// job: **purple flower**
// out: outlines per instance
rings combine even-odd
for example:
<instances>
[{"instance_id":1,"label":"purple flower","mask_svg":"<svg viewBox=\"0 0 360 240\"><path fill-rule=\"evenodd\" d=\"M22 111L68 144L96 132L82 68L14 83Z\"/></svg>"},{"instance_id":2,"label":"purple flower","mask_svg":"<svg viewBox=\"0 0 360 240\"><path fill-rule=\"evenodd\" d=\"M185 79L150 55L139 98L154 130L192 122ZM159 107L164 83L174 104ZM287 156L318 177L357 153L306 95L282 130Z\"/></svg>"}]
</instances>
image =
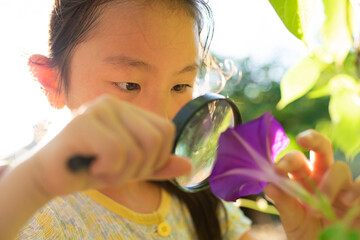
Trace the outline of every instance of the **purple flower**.
<instances>
[{"instance_id":1,"label":"purple flower","mask_svg":"<svg viewBox=\"0 0 360 240\"><path fill-rule=\"evenodd\" d=\"M270 113L266 113L259 118L247 123L236 126L235 128L226 130L220 137L218 147L217 159L209 179L211 189L215 195L227 201L234 201L243 196L260 193L269 181L273 183L283 191L323 214L330 220L336 220L337 218L327 197L317 190L315 196L304 188L300 183L280 175L275 170L273 163L277 155L281 151L288 145L289 141L283 129Z\"/></svg>"},{"instance_id":2,"label":"purple flower","mask_svg":"<svg viewBox=\"0 0 360 240\"><path fill-rule=\"evenodd\" d=\"M223 199L229 201L234 201L243 196L260 193L268 182L273 181L279 177L273 168L273 163L277 155L288 145L289 141L282 127L270 113L266 113L259 118L244 124L241 124L232 129L228 129L220 136L217 159L209 179L211 188L214 194Z\"/></svg>"}]
</instances>

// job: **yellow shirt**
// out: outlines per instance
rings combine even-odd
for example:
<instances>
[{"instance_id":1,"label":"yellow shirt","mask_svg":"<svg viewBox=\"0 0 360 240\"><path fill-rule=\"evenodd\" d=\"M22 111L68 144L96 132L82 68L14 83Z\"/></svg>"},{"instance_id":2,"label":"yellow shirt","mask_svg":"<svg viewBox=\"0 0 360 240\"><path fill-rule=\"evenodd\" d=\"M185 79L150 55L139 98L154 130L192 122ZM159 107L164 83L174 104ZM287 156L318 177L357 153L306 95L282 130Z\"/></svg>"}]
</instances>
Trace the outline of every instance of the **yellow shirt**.
<instances>
[{"instance_id":1,"label":"yellow shirt","mask_svg":"<svg viewBox=\"0 0 360 240\"><path fill-rule=\"evenodd\" d=\"M161 239L165 240L176 239L196 239L196 234L193 228L191 217L185 205L180 202L177 198L170 195L164 190L162 190L161 204L156 212L149 214L139 214L123 206L96 190L88 190L90 191L80 192L64 197L60 197L53 200L33 216L28 223L19 233L18 239L89 239L100 240L104 239L115 240L129 239L133 240L138 239ZM224 213L220 213L220 222L223 230L228 224L228 230L224 239L239 239L242 234L250 228L251 221L243 215L241 211L230 203L225 203L229 222L225 222Z\"/></svg>"}]
</instances>

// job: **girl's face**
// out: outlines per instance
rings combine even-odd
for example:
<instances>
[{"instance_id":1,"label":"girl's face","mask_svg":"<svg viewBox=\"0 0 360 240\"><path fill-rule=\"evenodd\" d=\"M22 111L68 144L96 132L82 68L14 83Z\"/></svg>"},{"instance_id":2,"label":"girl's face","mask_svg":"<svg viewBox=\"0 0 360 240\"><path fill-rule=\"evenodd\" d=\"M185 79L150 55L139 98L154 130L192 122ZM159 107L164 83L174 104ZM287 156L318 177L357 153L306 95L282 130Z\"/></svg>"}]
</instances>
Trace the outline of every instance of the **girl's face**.
<instances>
[{"instance_id":1,"label":"girl's face","mask_svg":"<svg viewBox=\"0 0 360 240\"><path fill-rule=\"evenodd\" d=\"M78 108L81 104L90 101L103 94L110 94L124 100L162 116L171 119L185 103L191 99L194 80L197 74L199 58L199 48L198 30L193 18L180 10L172 11L162 4L140 7L130 3L124 4L110 4L101 15L95 28L90 31L87 39L75 48L71 62L69 76L69 89L66 99L67 106L71 109Z\"/></svg>"}]
</instances>

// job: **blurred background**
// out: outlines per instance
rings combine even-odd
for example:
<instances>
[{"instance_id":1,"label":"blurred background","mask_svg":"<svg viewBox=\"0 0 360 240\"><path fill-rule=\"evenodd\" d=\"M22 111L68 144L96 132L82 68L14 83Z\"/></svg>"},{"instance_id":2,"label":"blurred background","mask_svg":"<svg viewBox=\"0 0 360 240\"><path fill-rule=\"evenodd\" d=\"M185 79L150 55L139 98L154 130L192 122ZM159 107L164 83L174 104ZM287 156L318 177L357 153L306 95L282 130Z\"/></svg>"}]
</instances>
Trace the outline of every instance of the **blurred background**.
<instances>
[{"instance_id":1,"label":"blurred background","mask_svg":"<svg viewBox=\"0 0 360 240\"><path fill-rule=\"evenodd\" d=\"M214 57L221 62L232 59L232 66L238 69L229 80L221 93L233 99L238 106L245 122L255 118L269 110L281 123L292 141L290 145L291 149L297 149L294 139L297 134L304 130L311 128L319 128L329 121L329 97L312 99L303 96L279 111L276 106L280 99L280 81L288 69L296 64L305 56L309 54L309 48L288 31L270 4L268 0L210 0L209 3L213 10L215 22L215 33L210 50ZM47 126L51 120L60 118L66 113L51 108L48 103L38 84L32 80L32 76L28 73L27 60L28 56L35 53L47 55L47 39L49 15L53 1L45 0L0 0L0 107L1 111L0 130L0 164L18 157L34 146L45 132ZM267 239L285 239L277 217L244 209L256 225L254 233L260 239L266 238L260 234L266 233ZM308 31L308 45L317 45L319 40L318 31L325 17L321 13L316 15L312 19L312 23ZM360 158L359 154L350 162L354 176L358 176L360 172ZM342 160L346 159L345 155L335 147L335 154L337 159ZM321 0L315 0L315 8L322 8ZM255 200L264 196L250 196Z\"/></svg>"}]
</instances>

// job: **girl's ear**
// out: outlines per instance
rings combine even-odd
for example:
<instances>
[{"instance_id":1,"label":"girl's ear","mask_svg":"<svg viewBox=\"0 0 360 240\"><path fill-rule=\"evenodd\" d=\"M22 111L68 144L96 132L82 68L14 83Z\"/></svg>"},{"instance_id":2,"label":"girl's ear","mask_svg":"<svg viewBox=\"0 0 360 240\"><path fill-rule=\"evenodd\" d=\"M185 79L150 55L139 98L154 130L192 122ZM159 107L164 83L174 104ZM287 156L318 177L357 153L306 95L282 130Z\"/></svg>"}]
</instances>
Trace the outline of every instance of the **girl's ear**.
<instances>
[{"instance_id":1,"label":"girl's ear","mask_svg":"<svg viewBox=\"0 0 360 240\"><path fill-rule=\"evenodd\" d=\"M30 70L35 80L40 83L46 95L51 106L55 108L60 109L65 106L65 100L63 94L60 90L58 86L59 81L57 73L49 66L49 58L42 55L37 54L29 57L28 63L29 67L30 65Z\"/></svg>"}]
</instances>

